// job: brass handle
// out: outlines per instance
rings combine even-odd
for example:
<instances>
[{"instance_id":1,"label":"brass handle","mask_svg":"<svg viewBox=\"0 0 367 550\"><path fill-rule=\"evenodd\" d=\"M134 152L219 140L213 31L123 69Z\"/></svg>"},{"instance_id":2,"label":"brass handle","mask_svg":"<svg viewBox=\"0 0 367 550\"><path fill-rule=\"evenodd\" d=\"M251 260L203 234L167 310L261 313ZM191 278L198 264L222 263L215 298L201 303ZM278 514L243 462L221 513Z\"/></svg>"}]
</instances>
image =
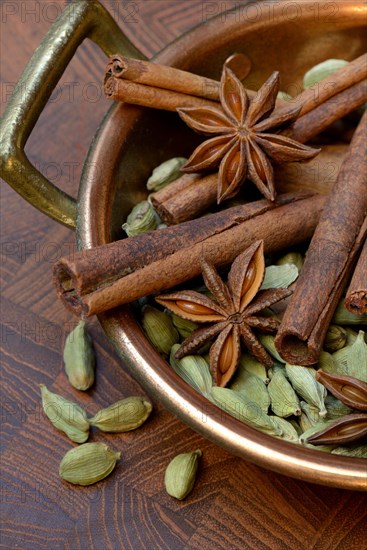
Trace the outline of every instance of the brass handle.
<instances>
[{"instance_id":1,"label":"brass handle","mask_svg":"<svg viewBox=\"0 0 367 550\"><path fill-rule=\"evenodd\" d=\"M76 226L76 200L58 188L43 176L29 161L24 151L25 145L52 92L78 47L85 38L90 38L109 56L117 52L121 52L128 56L145 59L144 55L131 44L106 9L96 0L80 0L70 3L51 28L34 54L23 72L9 101L0 123L0 166L2 178L10 185L25 199L38 209L57 221L71 228Z\"/></svg>"}]
</instances>

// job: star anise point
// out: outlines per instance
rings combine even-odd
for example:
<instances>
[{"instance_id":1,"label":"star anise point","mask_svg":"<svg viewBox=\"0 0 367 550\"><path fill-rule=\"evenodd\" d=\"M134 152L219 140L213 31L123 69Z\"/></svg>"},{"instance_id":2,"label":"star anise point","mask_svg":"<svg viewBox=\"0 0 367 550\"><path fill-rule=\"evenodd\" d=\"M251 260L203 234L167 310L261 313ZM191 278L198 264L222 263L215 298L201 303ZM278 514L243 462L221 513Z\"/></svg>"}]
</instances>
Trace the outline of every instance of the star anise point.
<instances>
[{"instance_id":1,"label":"star anise point","mask_svg":"<svg viewBox=\"0 0 367 550\"><path fill-rule=\"evenodd\" d=\"M205 259L201 261L204 281L208 289L214 297L213 299L194 291L182 291L156 297L157 302L178 315L187 319L203 325L191 333L176 353L175 358L179 359L200 349L205 343L214 339L210 351L210 366L215 383L220 386L225 386L234 374L240 357L240 339L255 358L268 367L273 366L273 361L261 344L254 331L275 332L279 322L269 317L258 315L261 311L289 295L291 291L287 289L269 289L259 292L264 277L265 267L262 241L257 241L235 259L229 272L227 284L223 281L212 264Z\"/></svg>"},{"instance_id":2,"label":"star anise point","mask_svg":"<svg viewBox=\"0 0 367 550\"><path fill-rule=\"evenodd\" d=\"M279 71L274 71L258 91L255 97L250 101L243 85L230 68L224 66L222 73L220 91L221 107L177 108L178 115L195 131L212 137L198 146L182 169L186 173L216 168L219 164L217 203L234 196L247 178L251 180L268 200L274 201L276 196L273 171L269 158L276 162L285 162L304 161L314 157L320 150L299 143L278 133L294 122L300 111L299 106L285 113L273 113L279 88L280 76Z\"/></svg>"}]
</instances>

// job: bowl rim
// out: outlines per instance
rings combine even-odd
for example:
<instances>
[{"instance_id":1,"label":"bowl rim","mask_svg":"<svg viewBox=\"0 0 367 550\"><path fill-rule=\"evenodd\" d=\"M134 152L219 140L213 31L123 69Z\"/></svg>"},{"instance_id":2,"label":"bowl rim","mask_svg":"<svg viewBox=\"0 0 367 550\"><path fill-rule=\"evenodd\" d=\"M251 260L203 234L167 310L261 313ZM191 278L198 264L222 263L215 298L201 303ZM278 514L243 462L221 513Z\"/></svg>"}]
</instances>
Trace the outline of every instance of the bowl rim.
<instances>
[{"instance_id":1,"label":"bowl rim","mask_svg":"<svg viewBox=\"0 0 367 550\"><path fill-rule=\"evenodd\" d=\"M197 392L179 377L151 346L142 331L129 306L122 306L97 317L103 329L134 377L152 397L157 398L167 409L201 435L234 454L258 465L282 474L306 481L340 488L367 491L367 476L366 461L362 459L337 456L302 447L266 435L244 424L223 411ZM123 140L112 152L109 141L117 129L127 133L129 128L138 119L144 108L114 103L106 115L92 142L83 170L78 199L77 243L80 250L109 242L109 215L96 217L95 205L100 211L109 212L107 207L111 194L108 184L125 144ZM152 58L159 63L185 68L188 59L199 46L200 52L211 45L207 41L217 40L229 32L233 36L245 34L240 17L223 18L223 13L201 23L172 42ZM256 22L250 22L245 30L280 24L285 19L278 1L274 6L271 21L268 8ZM345 27L362 21L361 13L357 8L363 9L363 2L350 3L345 0L337 4L345 17ZM305 21L309 20L313 1L303 0L301 6ZM249 2L245 2L230 13L238 12ZM260 0L258 6L270 4L267 0ZM104 165L102 177L98 167Z\"/></svg>"}]
</instances>

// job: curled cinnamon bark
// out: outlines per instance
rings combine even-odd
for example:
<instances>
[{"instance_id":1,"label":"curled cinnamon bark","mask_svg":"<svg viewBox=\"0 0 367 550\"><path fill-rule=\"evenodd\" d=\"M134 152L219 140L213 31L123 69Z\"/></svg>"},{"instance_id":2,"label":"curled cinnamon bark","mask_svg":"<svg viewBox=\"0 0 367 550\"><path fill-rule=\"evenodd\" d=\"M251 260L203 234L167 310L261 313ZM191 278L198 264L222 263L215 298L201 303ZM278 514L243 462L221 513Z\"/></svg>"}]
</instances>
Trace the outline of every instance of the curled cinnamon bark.
<instances>
[{"instance_id":1,"label":"curled cinnamon bark","mask_svg":"<svg viewBox=\"0 0 367 550\"><path fill-rule=\"evenodd\" d=\"M317 362L330 320L354 266L359 251L367 235L367 144L367 113L365 113L356 131L332 191L327 198L324 209L307 253L306 260L294 292L284 316L275 341L276 349L286 361L293 364L310 365Z\"/></svg>"},{"instance_id":2,"label":"curled cinnamon bark","mask_svg":"<svg viewBox=\"0 0 367 550\"><path fill-rule=\"evenodd\" d=\"M367 239L365 242L349 287L345 301L345 305L351 313L362 315L367 313Z\"/></svg>"},{"instance_id":3,"label":"curled cinnamon bark","mask_svg":"<svg viewBox=\"0 0 367 550\"><path fill-rule=\"evenodd\" d=\"M75 314L83 317L102 312L140 297L167 289L199 275L201 257L211 262L217 267L227 265L255 240L264 239L266 252L275 251L303 241L311 237L319 218L325 197L315 195L307 197L300 195L281 195L275 203L263 200L236 207L167 229L141 235L78 253L58 261L54 267L54 281L59 296L65 306Z\"/></svg>"},{"instance_id":4,"label":"curled cinnamon bark","mask_svg":"<svg viewBox=\"0 0 367 550\"><path fill-rule=\"evenodd\" d=\"M211 100L153 86L150 86L118 78L110 77L106 81L104 85L104 89L106 97L112 100L122 101L132 104L170 111L175 111L178 106L185 107L193 107L214 106L218 103Z\"/></svg>"},{"instance_id":5,"label":"curled cinnamon bark","mask_svg":"<svg viewBox=\"0 0 367 550\"><path fill-rule=\"evenodd\" d=\"M150 201L163 221L169 225L177 224L189 220L193 219L203 213L212 205L216 203L218 182L218 172L209 175L193 174L186 174L182 176L175 181L150 196Z\"/></svg>"},{"instance_id":6,"label":"curled cinnamon bark","mask_svg":"<svg viewBox=\"0 0 367 550\"><path fill-rule=\"evenodd\" d=\"M204 77L168 66L141 60L131 58L118 54L111 57L106 69L105 82L111 77L126 80L145 85L171 90L182 93L205 98L219 102L219 94L220 84L218 81Z\"/></svg>"},{"instance_id":7,"label":"curled cinnamon bark","mask_svg":"<svg viewBox=\"0 0 367 550\"><path fill-rule=\"evenodd\" d=\"M192 174L185 174L162 189L150 195L151 202L163 221L169 225L177 224L194 218L206 211L216 202L217 193L218 173L208 175ZM347 144L324 146L318 156L306 163L292 163L275 166L275 182L278 193L305 192L328 194L336 181L338 173L347 150Z\"/></svg>"},{"instance_id":8,"label":"curled cinnamon bark","mask_svg":"<svg viewBox=\"0 0 367 550\"><path fill-rule=\"evenodd\" d=\"M293 139L303 143L311 139L330 126L330 125L351 112L365 103L367 99L367 78L349 87L330 98L324 102L316 105L314 109L299 117L295 122L289 132L284 134Z\"/></svg>"}]
</instances>

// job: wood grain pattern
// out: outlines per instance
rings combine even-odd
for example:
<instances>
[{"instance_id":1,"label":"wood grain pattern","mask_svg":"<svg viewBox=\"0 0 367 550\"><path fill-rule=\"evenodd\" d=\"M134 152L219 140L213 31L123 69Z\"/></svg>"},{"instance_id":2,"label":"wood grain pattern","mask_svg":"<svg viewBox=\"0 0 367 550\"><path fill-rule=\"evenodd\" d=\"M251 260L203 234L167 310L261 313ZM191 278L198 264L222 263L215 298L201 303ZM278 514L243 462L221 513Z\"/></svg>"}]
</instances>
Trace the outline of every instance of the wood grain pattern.
<instances>
[{"instance_id":1,"label":"wood grain pattern","mask_svg":"<svg viewBox=\"0 0 367 550\"><path fill-rule=\"evenodd\" d=\"M44 383L52 389L82 404L90 414L124 396L143 393L114 352L95 319L89 323L96 347L98 365L96 385L86 394L70 388L63 370L62 349L66 335L75 323L57 300L51 281L51 267L56 258L74 247L74 235L36 211L7 186L2 185L2 386L1 408L2 430L1 491L2 521L0 548L93 550L120 549L172 550L211 549L317 549L360 550L366 547L366 495L316 486L281 476L240 460L205 440L172 416L157 401L151 419L137 432L118 435L93 433L91 441L104 441L122 452L122 459L108 480L86 488L74 487L59 480L58 468L62 455L74 444L53 428L42 414L38 384ZM105 64L104 56L91 44L86 42L80 48L60 82L58 94L43 114L27 146L29 156L50 179L75 196L83 162L95 130L109 104L102 96L88 100L87 93L97 89ZM236 2L152 0L129 3L138 8L134 22L126 14L127 2L104 0L106 5L129 37L149 56L212 12L233 6ZM68 2L40 0L36 2L3 2L2 7L2 64L2 102L6 101L8 91L17 80L27 61L51 24L57 8L63 8ZM198 481L192 494L183 502L174 501L164 492L163 477L166 465L175 453L201 448L203 453ZM39 16L31 14L31 3L39 9Z\"/></svg>"}]
</instances>

